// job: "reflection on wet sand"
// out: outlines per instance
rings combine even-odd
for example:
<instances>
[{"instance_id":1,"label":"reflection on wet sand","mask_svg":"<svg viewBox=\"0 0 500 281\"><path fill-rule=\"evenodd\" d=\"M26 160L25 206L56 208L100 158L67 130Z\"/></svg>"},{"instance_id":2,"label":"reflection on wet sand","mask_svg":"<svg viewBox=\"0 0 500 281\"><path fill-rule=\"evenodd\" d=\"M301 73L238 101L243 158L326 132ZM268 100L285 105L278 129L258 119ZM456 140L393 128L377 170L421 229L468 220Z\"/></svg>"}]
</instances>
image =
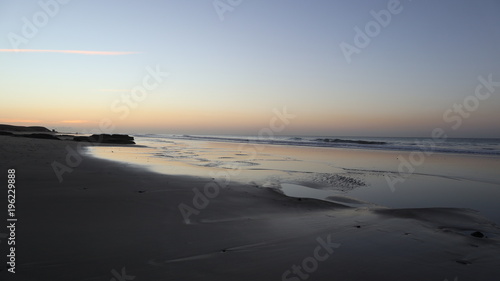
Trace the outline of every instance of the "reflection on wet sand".
<instances>
[{"instance_id":1,"label":"reflection on wet sand","mask_svg":"<svg viewBox=\"0 0 500 281\"><path fill-rule=\"evenodd\" d=\"M497 174L500 160L496 157L446 154L435 154L426 158L425 163L419 167L392 191L388 185L385 175L399 175L399 157L405 153L376 150L356 150L328 148L228 143L187 140L153 141L137 138L138 143L146 147L94 147L90 148L92 154L98 157L120 161L124 163L147 166L152 171L173 175L185 175L208 178L216 178L224 174L234 182L250 183L257 186L292 190L298 186L303 186L302 193L304 198L313 198L323 192L332 192L374 204L397 208L418 207L446 207L469 208L479 210L488 218L500 222L500 215L496 210L500 193L500 180Z\"/></svg>"}]
</instances>

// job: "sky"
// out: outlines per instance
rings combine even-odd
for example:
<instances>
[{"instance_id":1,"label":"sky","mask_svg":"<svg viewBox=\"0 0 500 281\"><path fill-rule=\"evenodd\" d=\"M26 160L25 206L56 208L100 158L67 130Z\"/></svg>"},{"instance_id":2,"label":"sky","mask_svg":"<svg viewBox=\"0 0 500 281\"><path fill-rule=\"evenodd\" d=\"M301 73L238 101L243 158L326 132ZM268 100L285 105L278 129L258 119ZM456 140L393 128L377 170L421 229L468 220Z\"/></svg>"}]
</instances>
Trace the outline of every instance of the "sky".
<instances>
[{"instance_id":1,"label":"sky","mask_svg":"<svg viewBox=\"0 0 500 281\"><path fill-rule=\"evenodd\" d=\"M52 0L30 1L2 0L0 4L0 123L29 126L38 125L66 132L198 134L234 134L255 135L267 128L277 135L366 136L383 136L430 137L435 128L441 128L450 137L500 137L500 2L495 0L464 1L358 0L347 1L321 0L168 0L121 1L117 0ZM283 113L290 117L283 123Z\"/></svg>"}]
</instances>

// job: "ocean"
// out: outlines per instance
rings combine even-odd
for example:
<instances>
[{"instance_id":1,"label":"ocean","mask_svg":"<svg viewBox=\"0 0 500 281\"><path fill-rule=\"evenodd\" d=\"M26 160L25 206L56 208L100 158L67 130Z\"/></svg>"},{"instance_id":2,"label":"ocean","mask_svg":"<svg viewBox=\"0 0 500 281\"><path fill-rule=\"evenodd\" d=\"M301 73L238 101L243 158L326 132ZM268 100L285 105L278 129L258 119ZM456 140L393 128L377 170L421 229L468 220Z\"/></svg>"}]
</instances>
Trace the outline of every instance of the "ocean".
<instances>
[{"instance_id":1,"label":"ocean","mask_svg":"<svg viewBox=\"0 0 500 281\"><path fill-rule=\"evenodd\" d=\"M242 184L250 188L268 188L290 196L319 199L345 205L370 207L377 206L393 208L431 208L435 207L466 208L480 211L485 216L500 224L500 214L498 210L500 194L500 139L478 139L454 138L438 141L422 138L338 137L312 136L278 136L271 138L263 138L248 136L134 134L137 146L103 146L89 147L89 151L96 157L119 162L123 165L140 167L172 176L188 176L223 182L225 187L234 184Z\"/></svg>"},{"instance_id":2,"label":"ocean","mask_svg":"<svg viewBox=\"0 0 500 281\"><path fill-rule=\"evenodd\" d=\"M402 137L342 137L320 136L283 136L265 137L249 136L227 135L191 135L157 134L140 134L134 136L138 143L145 141L152 145L163 140L185 140L242 143L278 145L291 146L328 147L337 148L360 149L397 151L419 151L431 153L450 153L463 154L486 155L500 155L500 138L452 138L440 139L424 138Z\"/></svg>"}]
</instances>

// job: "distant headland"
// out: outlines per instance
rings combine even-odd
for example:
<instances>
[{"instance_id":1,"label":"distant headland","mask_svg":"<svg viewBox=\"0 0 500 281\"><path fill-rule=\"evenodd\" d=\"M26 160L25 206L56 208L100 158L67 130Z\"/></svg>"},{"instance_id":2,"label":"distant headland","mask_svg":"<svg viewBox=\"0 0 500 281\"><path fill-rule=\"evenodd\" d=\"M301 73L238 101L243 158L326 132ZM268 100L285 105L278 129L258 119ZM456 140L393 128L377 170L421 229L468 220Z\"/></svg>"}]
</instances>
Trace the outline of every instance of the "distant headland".
<instances>
[{"instance_id":1,"label":"distant headland","mask_svg":"<svg viewBox=\"0 0 500 281\"><path fill-rule=\"evenodd\" d=\"M45 127L41 126L17 126L4 124L0 124L0 135L3 135L15 137L22 137L43 139L62 140L69 140L82 142L82 141L94 143L123 144L135 144L133 137L125 134L94 134L90 136L76 136L68 134L63 135L54 130L51 130Z\"/></svg>"}]
</instances>

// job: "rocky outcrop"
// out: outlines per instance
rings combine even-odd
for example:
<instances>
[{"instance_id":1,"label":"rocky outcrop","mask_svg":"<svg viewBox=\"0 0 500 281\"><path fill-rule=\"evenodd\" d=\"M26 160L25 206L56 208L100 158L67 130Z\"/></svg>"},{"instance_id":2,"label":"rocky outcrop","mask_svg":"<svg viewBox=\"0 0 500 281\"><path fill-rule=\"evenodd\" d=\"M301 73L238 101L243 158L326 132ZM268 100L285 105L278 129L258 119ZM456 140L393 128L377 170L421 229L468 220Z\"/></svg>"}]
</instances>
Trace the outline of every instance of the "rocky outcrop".
<instances>
[{"instance_id":1,"label":"rocky outcrop","mask_svg":"<svg viewBox=\"0 0 500 281\"><path fill-rule=\"evenodd\" d=\"M24 137L41 139L62 140L70 140L83 142L98 143L121 144L135 144L133 137L125 134L95 134L88 136L58 135L53 133L57 133L41 126L16 126L10 125L0 124L0 135L10 136L15 137Z\"/></svg>"},{"instance_id":2,"label":"rocky outcrop","mask_svg":"<svg viewBox=\"0 0 500 281\"><path fill-rule=\"evenodd\" d=\"M21 135L18 136L32 138L45 139L60 140L59 138L51 134L35 133L31 134L27 134Z\"/></svg>"},{"instance_id":3,"label":"rocky outcrop","mask_svg":"<svg viewBox=\"0 0 500 281\"><path fill-rule=\"evenodd\" d=\"M133 137L127 135L119 134L96 134L87 137L83 136L76 136L72 139L75 141L82 141L96 143L101 143L122 144L135 144L134 139Z\"/></svg>"},{"instance_id":4,"label":"rocky outcrop","mask_svg":"<svg viewBox=\"0 0 500 281\"><path fill-rule=\"evenodd\" d=\"M16 126L10 125L0 124L0 131L19 132L51 132L50 130L44 127L40 126Z\"/></svg>"},{"instance_id":5,"label":"rocky outcrop","mask_svg":"<svg viewBox=\"0 0 500 281\"><path fill-rule=\"evenodd\" d=\"M55 132L44 127L40 126L19 126L0 124L0 135L10 136L17 137L24 137L33 138L44 139L61 140L52 133Z\"/></svg>"},{"instance_id":6,"label":"rocky outcrop","mask_svg":"<svg viewBox=\"0 0 500 281\"><path fill-rule=\"evenodd\" d=\"M0 135L14 136L14 134L10 132L2 131L0 131Z\"/></svg>"}]
</instances>

